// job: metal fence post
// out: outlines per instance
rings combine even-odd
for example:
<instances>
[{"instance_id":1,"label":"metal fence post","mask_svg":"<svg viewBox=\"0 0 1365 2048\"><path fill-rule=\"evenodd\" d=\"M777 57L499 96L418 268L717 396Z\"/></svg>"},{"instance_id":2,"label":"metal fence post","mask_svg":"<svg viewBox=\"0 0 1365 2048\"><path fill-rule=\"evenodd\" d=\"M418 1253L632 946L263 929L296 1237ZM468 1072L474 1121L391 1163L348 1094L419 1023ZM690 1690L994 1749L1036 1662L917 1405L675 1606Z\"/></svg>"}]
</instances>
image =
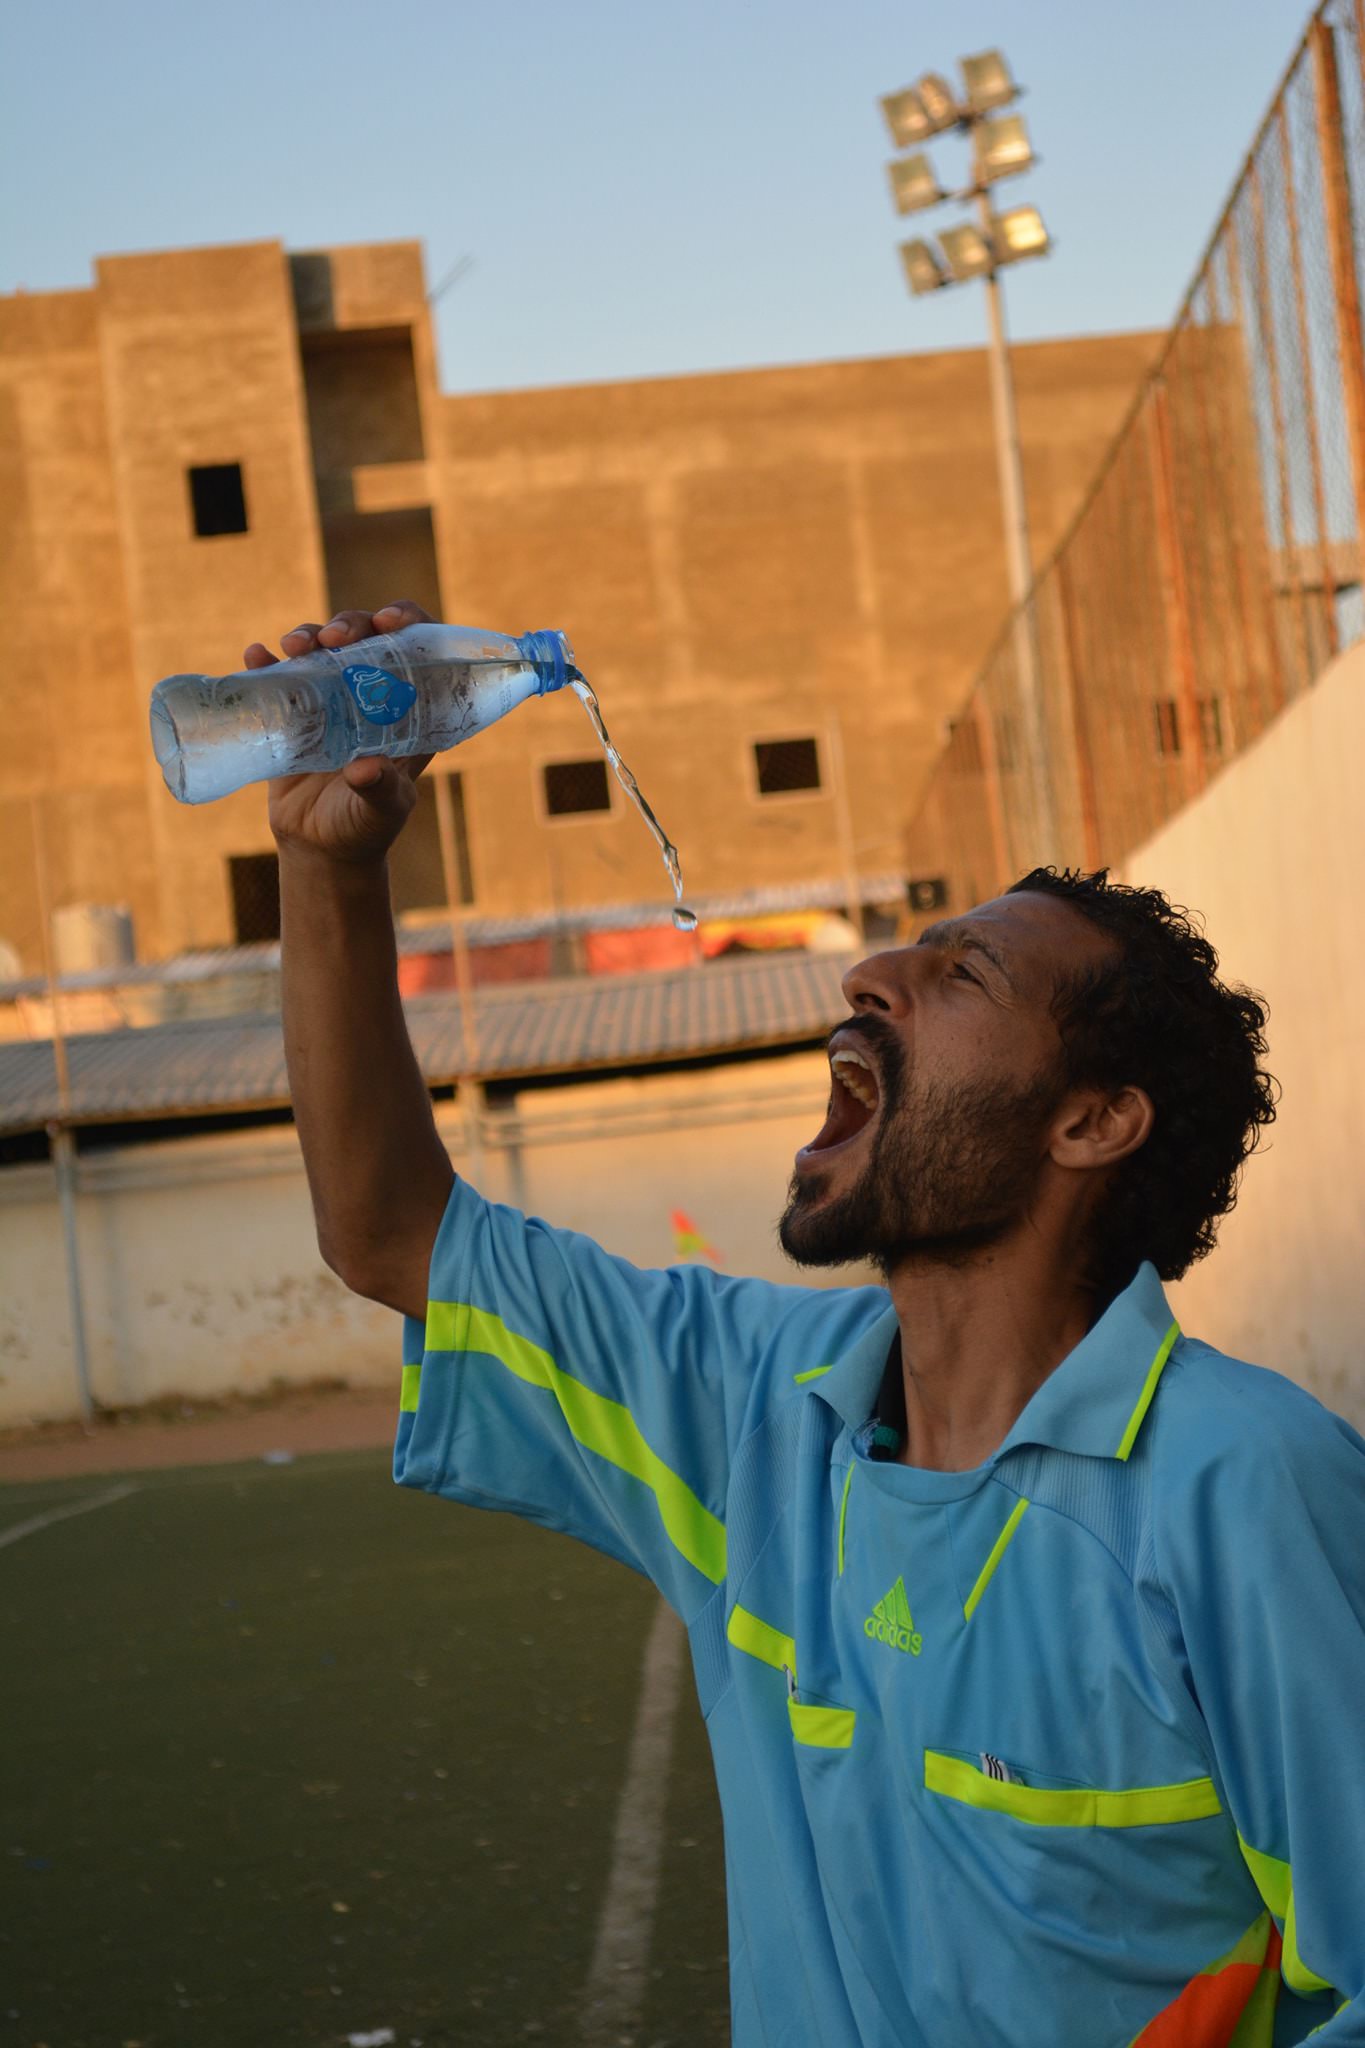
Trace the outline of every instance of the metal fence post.
<instances>
[{"instance_id":1,"label":"metal fence post","mask_svg":"<svg viewBox=\"0 0 1365 2048\"><path fill-rule=\"evenodd\" d=\"M1334 33L1329 23L1318 17L1311 28L1318 141L1336 317L1337 348L1343 388L1354 491L1357 542L1365 581L1365 358L1359 290L1355 267L1351 192L1343 136L1342 108Z\"/></svg>"},{"instance_id":2,"label":"metal fence post","mask_svg":"<svg viewBox=\"0 0 1365 2048\"><path fill-rule=\"evenodd\" d=\"M1292 598L1299 662L1291 696L1311 680L1311 653L1301 564L1296 539L1283 392L1267 261L1262 180L1258 158L1253 154L1247 173L1254 231L1252 287L1256 302L1259 339L1270 405L1280 540L1278 577L1275 573L1275 549L1271 548L1274 611L1278 620L1282 591Z\"/></svg>"},{"instance_id":3,"label":"metal fence post","mask_svg":"<svg viewBox=\"0 0 1365 2048\"><path fill-rule=\"evenodd\" d=\"M1097 793L1084 692L1081 678L1075 601L1069 564L1064 555L1057 559L1055 570L1062 627L1062 653L1070 699L1085 868L1093 873L1101 864Z\"/></svg>"},{"instance_id":4,"label":"metal fence post","mask_svg":"<svg viewBox=\"0 0 1365 2048\"><path fill-rule=\"evenodd\" d=\"M978 689L974 694L971 713L978 755L985 788L994 872L993 887L1004 889L1011 879L1005 802L993 722L983 689Z\"/></svg>"},{"instance_id":5,"label":"metal fence post","mask_svg":"<svg viewBox=\"0 0 1365 2048\"><path fill-rule=\"evenodd\" d=\"M1332 564L1319 434L1319 424L1305 288L1291 134L1283 99L1277 111L1285 211L1293 279L1305 425L1322 587L1322 611L1329 655L1337 653L1339 638L1334 605L1335 579Z\"/></svg>"},{"instance_id":6,"label":"metal fence post","mask_svg":"<svg viewBox=\"0 0 1365 2048\"><path fill-rule=\"evenodd\" d=\"M1240 555L1248 564L1259 591L1248 590L1246 602L1260 620L1266 659L1266 689L1258 688L1259 731L1280 713L1287 699L1275 595L1274 571L1265 516L1265 492L1260 462L1258 431L1254 415L1254 373L1242 281L1244 270L1236 211L1231 209L1225 228L1225 271L1233 324L1240 338L1246 402L1228 422L1229 447L1238 446L1246 467L1237 499Z\"/></svg>"},{"instance_id":7,"label":"metal fence post","mask_svg":"<svg viewBox=\"0 0 1365 2048\"><path fill-rule=\"evenodd\" d=\"M75 1147L69 1123L71 1106L68 1060L52 941L51 902L45 841L38 798L33 797L30 812L43 960L51 1014L51 1029L59 1115L48 1122L47 1129L62 1223L67 1287L79 1405L82 1422L89 1429L94 1411L77 1228Z\"/></svg>"},{"instance_id":8,"label":"metal fence post","mask_svg":"<svg viewBox=\"0 0 1365 2048\"><path fill-rule=\"evenodd\" d=\"M1174 478L1166 388L1160 380L1153 385L1148 416L1149 449L1153 475L1157 533L1166 603L1168 641L1172 667L1176 678L1182 751L1185 755L1185 779L1187 798L1198 794L1205 786L1207 775L1202 718Z\"/></svg>"}]
</instances>

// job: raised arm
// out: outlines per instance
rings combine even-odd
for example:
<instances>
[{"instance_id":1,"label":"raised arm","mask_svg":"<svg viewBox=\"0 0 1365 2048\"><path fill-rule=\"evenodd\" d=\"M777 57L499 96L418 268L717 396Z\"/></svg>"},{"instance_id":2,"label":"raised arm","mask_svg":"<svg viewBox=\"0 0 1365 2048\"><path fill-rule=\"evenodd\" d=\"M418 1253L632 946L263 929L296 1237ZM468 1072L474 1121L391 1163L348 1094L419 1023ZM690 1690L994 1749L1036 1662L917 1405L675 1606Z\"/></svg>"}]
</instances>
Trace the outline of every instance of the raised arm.
<instances>
[{"instance_id":1,"label":"raised arm","mask_svg":"<svg viewBox=\"0 0 1365 2048\"><path fill-rule=\"evenodd\" d=\"M430 1256L454 1178L406 1027L399 992L386 854L416 804L415 783L430 756L399 762L368 756L332 774L280 778L270 784L270 823L279 847L283 1032L293 1104L323 1258L352 1290L409 1315L424 1316ZM302 625L280 642L287 658L319 645L334 647L426 618L416 606L401 604L371 614L346 611L326 626ZM275 659L260 642L246 650L247 666L263 667Z\"/></svg>"}]
</instances>

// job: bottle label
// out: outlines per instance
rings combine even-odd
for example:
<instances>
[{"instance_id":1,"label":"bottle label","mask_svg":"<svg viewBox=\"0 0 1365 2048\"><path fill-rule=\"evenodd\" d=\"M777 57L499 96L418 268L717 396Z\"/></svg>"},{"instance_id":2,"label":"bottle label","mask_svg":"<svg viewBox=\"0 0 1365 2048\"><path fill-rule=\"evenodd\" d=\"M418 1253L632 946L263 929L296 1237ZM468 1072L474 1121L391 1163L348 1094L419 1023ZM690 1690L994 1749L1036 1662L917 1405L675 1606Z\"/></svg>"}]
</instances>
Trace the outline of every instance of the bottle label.
<instances>
[{"instance_id":1,"label":"bottle label","mask_svg":"<svg viewBox=\"0 0 1365 2048\"><path fill-rule=\"evenodd\" d=\"M368 665L351 665L343 669L343 678L361 714L368 722L380 726L391 726L407 715L417 698L417 691L411 683L380 667Z\"/></svg>"}]
</instances>

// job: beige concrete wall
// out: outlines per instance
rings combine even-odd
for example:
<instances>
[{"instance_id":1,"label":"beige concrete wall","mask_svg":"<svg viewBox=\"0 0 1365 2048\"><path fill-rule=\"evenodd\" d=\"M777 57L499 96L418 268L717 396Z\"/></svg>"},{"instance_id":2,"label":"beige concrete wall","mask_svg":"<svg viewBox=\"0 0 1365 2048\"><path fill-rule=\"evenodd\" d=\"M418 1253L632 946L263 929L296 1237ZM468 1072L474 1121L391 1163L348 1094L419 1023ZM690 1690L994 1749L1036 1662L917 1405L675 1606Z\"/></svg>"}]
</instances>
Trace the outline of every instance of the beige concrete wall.
<instances>
[{"instance_id":1,"label":"beige concrete wall","mask_svg":"<svg viewBox=\"0 0 1365 2048\"><path fill-rule=\"evenodd\" d=\"M156 865L144 795L144 731L138 731L129 614L112 474L94 295L86 291L0 298L0 607L6 623L5 702L25 708L21 728L11 728L0 756L0 937L36 965L41 946L31 804L37 801L54 902L132 902L150 914L156 892Z\"/></svg>"},{"instance_id":2,"label":"beige concrete wall","mask_svg":"<svg viewBox=\"0 0 1365 2048\"><path fill-rule=\"evenodd\" d=\"M899 871L920 787L1008 606L985 352L965 352L446 399L438 462L442 589L460 617L510 627L562 625L599 692L614 736L680 849L690 888L714 892L842 874L845 866L831 756L843 742L850 836L858 865L868 872ZM659 896L662 875L651 845L620 803L609 816L543 823L537 782L544 761L590 755L594 746L577 703L557 698L537 703L462 752L478 907L511 911L540 900L596 902ZM1021 346L1014 355L1033 540L1040 557L1060 535L1153 352L1153 337L1137 334ZM753 785L753 741L811 735L821 746L823 792L760 800Z\"/></svg>"},{"instance_id":3,"label":"beige concrete wall","mask_svg":"<svg viewBox=\"0 0 1365 2048\"><path fill-rule=\"evenodd\" d=\"M271 628L326 614L321 549L291 287L284 250L276 241L230 247L100 259L96 267L98 321L116 496L132 623L138 742L160 883L161 941L166 950L220 944L231 935L226 856L270 849L264 788L259 785L206 807L180 807L165 790L146 738L146 696L157 677L186 669L223 673L240 667L244 642ZM194 534L186 472L190 466L240 462L250 530L203 539Z\"/></svg>"},{"instance_id":4,"label":"beige concrete wall","mask_svg":"<svg viewBox=\"0 0 1365 2048\"><path fill-rule=\"evenodd\" d=\"M79 1232L94 1391L101 1403L124 1407L171 1395L204 1398L326 1378L383 1385L397 1379L399 1328L394 1315L347 1294L317 1255L308 1195L294 1131L276 1128L119 1149L80 1161ZM773 1238L795 1150L822 1121L828 1074L823 1055L800 1055L693 1074L604 1083L527 1094L516 1112L490 1114L479 1180L489 1194L579 1230L644 1266L674 1260L670 1211L682 1208L725 1257L725 1270L796 1280ZM69 1416L77 1407L60 1216L50 1169L34 1165L0 1172L0 1427ZM444 1105L437 1120L454 1158L466 1161L460 1113Z\"/></svg>"},{"instance_id":5,"label":"beige concrete wall","mask_svg":"<svg viewBox=\"0 0 1365 2048\"><path fill-rule=\"evenodd\" d=\"M1004 560L982 351L458 398L439 393L420 244L359 245L298 254L267 242L100 259L94 290L0 301L0 594L44 703L60 705L60 759L39 730L0 767L0 928L31 973L41 967L26 792L40 792L48 825L54 903L129 902L143 958L233 938L227 859L270 849L262 789L185 811L165 793L147 741L147 694L162 673L236 668L245 642L333 609L411 595L450 617L493 626L564 625L601 690L612 727L683 853L691 888L712 892L843 874L849 841L864 870L899 870L919 784L1005 606ZM531 707L462 754L477 910L512 912L662 896L663 872L633 813L545 821L540 769L595 747L578 705L567 698ZM1124 335L1019 348L1016 363L1035 545L1046 549L1077 500L1153 348L1152 336ZM251 530L242 536L193 537L184 470L193 463L242 462ZM811 735L822 749L823 791L759 802L753 789L753 741ZM830 790L840 743L847 763L847 830ZM81 622L53 642L46 618Z\"/></svg>"},{"instance_id":6,"label":"beige concrete wall","mask_svg":"<svg viewBox=\"0 0 1365 2048\"><path fill-rule=\"evenodd\" d=\"M1365 644L1344 654L1203 796L1125 863L1124 879L1161 889L1202 916L1226 978L1249 985L1269 1001L1269 1066L1284 1088L1278 1118L1247 1165L1237 1207L1222 1226L1218 1248L1172 1291L1183 1327L1230 1352L1288 1374L1365 1429L1365 966L1360 889L1365 870Z\"/></svg>"},{"instance_id":7,"label":"beige concrete wall","mask_svg":"<svg viewBox=\"0 0 1365 2048\"><path fill-rule=\"evenodd\" d=\"M444 612L433 521L432 423L439 409L434 350L420 243L404 242L326 250L291 258L316 487L321 516L329 611L365 602L372 608L401 596L410 596L439 618Z\"/></svg>"}]
</instances>

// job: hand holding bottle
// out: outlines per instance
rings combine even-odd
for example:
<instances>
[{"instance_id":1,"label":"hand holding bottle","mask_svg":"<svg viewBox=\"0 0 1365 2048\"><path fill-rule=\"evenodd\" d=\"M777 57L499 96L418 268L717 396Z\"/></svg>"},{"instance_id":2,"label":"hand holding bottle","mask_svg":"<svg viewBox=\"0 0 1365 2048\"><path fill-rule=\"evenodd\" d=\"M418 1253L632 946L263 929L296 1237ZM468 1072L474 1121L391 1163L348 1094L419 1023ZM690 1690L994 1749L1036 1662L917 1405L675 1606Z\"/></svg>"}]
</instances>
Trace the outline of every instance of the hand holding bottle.
<instances>
[{"instance_id":1,"label":"hand holding bottle","mask_svg":"<svg viewBox=\"0 0 1365 2048\"><path fill-rule=\"evenodd\" d=\"M463 743L530 699L560 690L577 674L568 640L557 630L515 635L435 621L410 603L370 612L342 611L325 627L301 627L284 639L285 659L277 662L260 643L253 644L245 668L222 676L188 671L162 678L150 694L150 738L168 788L178 801L194 804L216 800L252 783L328 774L363 758L382 755L396 761L421 759ZM394 786L376 778L372 785L381 804Z\"/></svg>"},{"instance_id":2,"label":"hand holding bottle","mask_svg":"<svg viewBox=\"0 0 1365 2048\"><path fill-rule=\"evenodd\" d=\"M269 783L269 823L282 852L302 850L353 863L377 863L383 859L416 804L415 782L433 757L423 753L395 759L379 755L363 756L335 771L276 778ZM381 633L394 633L412 624L430 623L430 615L411 601L399 601L372 613L356 610L341 611L327 625L304 624L283 635L280 643L285 659L299 658L320 646L336 649ZM244 664L247 669L267 668L278 660L259 640L245 649Z\"/></svg>"}]
</instances>

